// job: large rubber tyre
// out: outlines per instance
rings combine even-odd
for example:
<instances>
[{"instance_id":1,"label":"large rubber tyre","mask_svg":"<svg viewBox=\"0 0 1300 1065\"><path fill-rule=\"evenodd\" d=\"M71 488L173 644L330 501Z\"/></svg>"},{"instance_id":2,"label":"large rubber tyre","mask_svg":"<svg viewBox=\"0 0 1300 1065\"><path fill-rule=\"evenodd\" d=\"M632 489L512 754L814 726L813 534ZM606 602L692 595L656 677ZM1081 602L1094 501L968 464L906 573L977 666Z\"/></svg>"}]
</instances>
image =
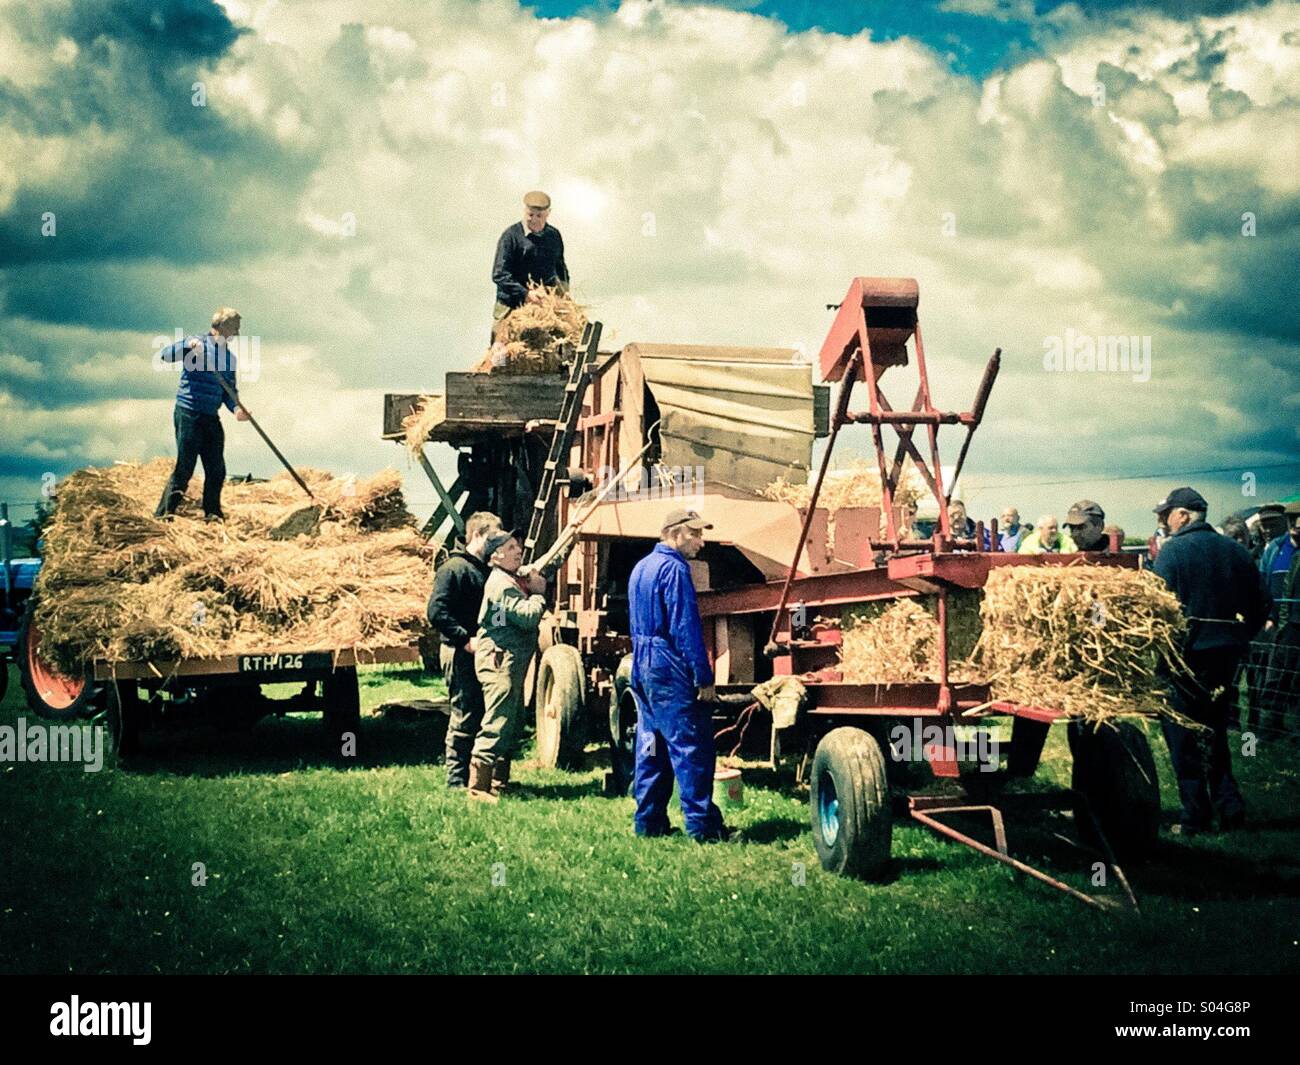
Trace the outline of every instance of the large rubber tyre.
<instances>
[{"instance_id":1,"label":"large rubber tyre","mask_svg":"<svg viewBox=\"0 0 1300 1065\"><path fill-rule=\"evenodd\" d=\"M356 667L344 667L334 670L325 676L322 682L322 694L324 703L323 728L329 743L341 745L345 733L350 733L356 738L360 733L360 705L357 672Z\"/></svg>"},{"instance_id":2,"label":"large rubber tyre","mask_svg":"<svg viewBox=\"0 0 1300 1065\"><path fill-rule=\"evenodd\" d=\"M1094 822L1095 818L1117 858L1129 861L1140 860L1150 854L1156 846L1160 816L1160 797L1155 762L1145 734L1132 723L1124 721L1095 728L1083 722L1073 721L1068 725L1068 738L1073 758L1072 787L1076 797L1074 812L1077 831L1082 842L1095 848L1101 847Z\"/></svg>"},{"instance_id":3,"label":"large rubber tyre","mask_svg":"<svg viewBox=\"0 0 1300 1065\"><path fill-rule=\"evenodd\" d=\"M9 664L6 658L0 655L0 701L3 701L4 697L7 693L8 683Z\"/></svg>"},{"instance_id":4,"label":"large rubber tyre","mask_svg":"<svg viewBox=\"0 0 1300 1065\"><path fill-rule=\"evenodd\" d=\"M636 698L631 689L631 655L625 655L615 673L611 687L609 710L609 729L611 769L607 791L611 797L619 797L627 794L632 782L635 768L635 735L639 712Z\"/></svg>"},{"instance_id":5,"label":"large rubber tyre","mask_svg":"<svg viewBox=\"0 0 1300 1065\"><path fill-rule=\"evenodd\" d=\"M28 600L19 628L15 652L28 705L34 713L45 719L62 722L72 721L90 714L94 711L96 687L88 671L79 678L68 678L56 671L43 657L40 652L41 632L34 618L36 598L32 595Z\"/></svg>"},{"instance_id":6,"label":"large rubber tyre","mask_svg":"<svg viewBox=\"0 0 1300 1065\"><path fill-rule=\"evenodd\" d=\"M880 877L889 864L892 836L892 823L885 760L878 742L872 735L856 727L838 727L823 737L815 750L811 774L810 809L814 843L822 867L836 874L867 879Z\"/></svg>"},{"instance_id":7,"label":"large rubber tyre","mask_svg":"<svg viewBox=\"0 0 1300 1065\"><path fill-rule=\"evenodd\" d=\"M140 695L138 683L134 680L111 681L106 685L107 705L106 719L110 754L119 760L126 760L138 754L140 747L140 737L146 722L146 706Z\"/></svg>"},{"instance_id":8,"label":"large rubber tyre","mask_svg":"<svg viewBox=\"0 0 1300 1065\"><path fill-rule=\"evenodd\" d=\"M586 701L585 673L581 656L576 647L565 644L553 644L541 657L538 669L535 697L535 718L538 761L542 766L570 770L580 768L585 744L585 725L583 712Z\"/></svg>"}]
</instances>

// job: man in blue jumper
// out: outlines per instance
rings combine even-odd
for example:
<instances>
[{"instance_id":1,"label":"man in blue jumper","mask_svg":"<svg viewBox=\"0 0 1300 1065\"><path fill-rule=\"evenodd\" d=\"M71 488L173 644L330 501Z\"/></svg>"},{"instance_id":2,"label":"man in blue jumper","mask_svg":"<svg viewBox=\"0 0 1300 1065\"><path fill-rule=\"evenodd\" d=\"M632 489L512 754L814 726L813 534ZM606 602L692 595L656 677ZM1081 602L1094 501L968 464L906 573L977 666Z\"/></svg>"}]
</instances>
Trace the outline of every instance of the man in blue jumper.
<instances>
[{"instance_id":1,"label":"man in blue jumper","mask_svg":"<svg viewBox=\"0 0 1300 1065\"><path fill-rule=\"evenodd\" d=\"M701 843L726 839L730 835L712 798L715 766L715 753L711 706L715 699L714 676L704 644L695 592L687 559L695 558L703 544L703 531L713 528L692 509L676 509L668 514L661 531L661 541L632 571L628 587L633 656L631 687L639 707L633 792L636 802L634 829L639 836L661 836L670 833L667 811L675 776L687 833Z\"/></svg>"},{"instance_id":2,"label":"man in blue jumper","mask_svg":"<svg viewBox=\"0 0 1300 1065\"><path fill-rule=\"evenodd\" d=\"M564 245L559 231L548 223L551 200L545 192L533 191L525 194L523 220L507 227L498 240L492 273L497 295L494 311L494 323L499 322L512 310L537 297L537 286L558 287L565 292L569 289L569 273L564 257Z\"/></svg>"},{"instance_id":3,"label":"man in blue jumper","mask_svg":"<svg viewBox=\"0 0 1300 1065\"><path fill-rule=\"evenodd\" d=\"M1263 716L1259 723L1268 737L1281 737L1289 719L1300 709L1300 606L1296 599L1297 566L1300 562L1300 503L1290 503L1284 508L1289 530L1269 542L1264 549L1259 564L1264 589L1271 597L1271 609L1263 638L1267 656L1262 696Z\"/></svg>"},{"instance_id":4,"label":"man in blue jumper","mask_svg":"<svg viewBox=\"0 0 1300 1065\"><path fill-rule=\"evenodd\" d=\"M1236 700L1236 669L1251 639L1266 618L1269 604L1248 551L1235 541L1217 532L1206 520L1207 501L1190 486L1173 490L1154 509L1171 534L1157 556L1153 569L1176 595L1189 624L1181 651L1191 676L1162 674L1170 686L1172 709L1204 727L1196 730L1166 718L1160 723L1169 747L1183 811L1178 832L1189 835L1209 830L1215 805L1224 829L1238 828L1245 820L1245 804L1232 774L1227 728ZM1208 745L1208 767L1201 749Z\"/></svg>"},{"instance_id":5,"label":"man in blue jumper","mask_svg":"<svg viewBox=\"0 0 1300 1065\"><path fill-rule=\"evenodd\" d=\"M248 421L248 415L222 387L219 377L227 382L232 392L236 392L236 355L228 339L238 335L241 322L238 311L223 306L214 313L209 333L201 337L186 337L161 350L157 356L164 362L180 361L182 366L173 419L177 445L177 461L163 492L154 516L164 518L174 514L184 496L198 460L202 460L204 476L202 505L206 521L222 521L221 494L226 472L224 460L224 432L218 412L223 403L241 421Z\"/></svg>"}]
</instances>

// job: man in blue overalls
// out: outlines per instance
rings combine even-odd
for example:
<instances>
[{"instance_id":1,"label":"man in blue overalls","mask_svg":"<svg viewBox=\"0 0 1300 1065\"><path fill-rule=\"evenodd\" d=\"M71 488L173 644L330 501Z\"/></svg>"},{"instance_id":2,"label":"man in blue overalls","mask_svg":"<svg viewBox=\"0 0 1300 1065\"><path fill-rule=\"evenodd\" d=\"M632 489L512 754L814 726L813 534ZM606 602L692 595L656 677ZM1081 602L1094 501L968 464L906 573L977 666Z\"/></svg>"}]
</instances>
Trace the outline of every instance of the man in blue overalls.
<instances>
[{"instance_id":1,"label":"man in blue overalls","mask_svg":"<svg viewBox=\"0 0 1300 1065\"><path fill-rule=\"evenodd\" d=\"M730 833L712 799L715 761L711 706L715 699L713 671L703 641L700 617L688 562L702 547L704 530L713 528L692 509L670 511L662 527L660 544L635 566L629 581L629 603L633 653L631 687L639 707L633 792L637 805L633 823L638 836L658 836L670 833L667 811L675 776L688 835L702 843L726 839Z\"/></svg>"}]
</instances>

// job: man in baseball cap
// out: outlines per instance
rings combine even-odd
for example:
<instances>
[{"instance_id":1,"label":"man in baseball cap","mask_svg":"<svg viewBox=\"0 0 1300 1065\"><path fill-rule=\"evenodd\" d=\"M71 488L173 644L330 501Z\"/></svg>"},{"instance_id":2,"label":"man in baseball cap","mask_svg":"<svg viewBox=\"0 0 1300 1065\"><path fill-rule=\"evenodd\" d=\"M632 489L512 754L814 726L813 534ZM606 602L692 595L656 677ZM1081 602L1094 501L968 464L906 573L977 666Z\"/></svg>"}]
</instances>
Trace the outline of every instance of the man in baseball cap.
<instances>
[{"instance_id":1,"label":"man in baseball cap","mask_svg":"<svg viewBox=\"0 0 1300 1065\"><path fill-rule=\"evenodd\" d=\"M540 298L540 286L557 287L567 292L570 279L564 256L564 245L559 231L548 224L551 202L549 194L535 189L524 196L523 221L508 226L499 238L494 260L492 277L497 293L493 320L498 323L513 309Z\"/></svg>"},{"instance_id":2,"label":"man in baseball cap","mask_svg":"<svg viewBox=\"0 0 1300 1065\"><path fill-rule=\"evenodd\" d=\"M688 562L701 551L704 532L713 527L693 508L676 508L663 517L660 543L633 568L628 587L633 656L631 687L638 705L633 792L636 800L634 827L637 836L660 836L669 834L668 805L676 779L687 834L701 843L725 840L730 834L712 797L715 767L712 705L715 700L714 674L703 639L702 626Z\"/></svg>"},{"instance_id":3,"label":"man in baseball cap","mask_svg":"<svg viewBox=\"0 0 1300 1065\"><path fill-rule=\"evenodd\" d=\"M1105 525L1105 512L1098 503L1084 498L1072 505L1066 516L1065 525L1067 533L1078 551L1105 551L1108 547L1108 539L1104 531Z\"/></svg>"},{"instance_id":4,"label":"man in baseball cap","mask_svg":"<svg viewBox=\"0 0 1300 1065\"><path fill-rule=\"evenodd\" d=\"M1167 663L1162 665L1162 680L1169 687L1172 709L1210 729L1209 764L1205 765L1199 732L1166 718L1161 721L1176 776L1182 808L1180 833L1191 834L1209 830L1215 806L1223 829L1236 828L1245 821L1245 804L1232 774L1227 731L1236 696L1235 675L1242 656L1267 615L1267 600L1251 557L1239 543L1217 532L1207 521L1206 499L1189 486L1173 490L1153 508L1171 533L1152 567L1176 595L1189 622L1180 652L1190 672L1174 671Z\"/></svg>"}]
</instances>

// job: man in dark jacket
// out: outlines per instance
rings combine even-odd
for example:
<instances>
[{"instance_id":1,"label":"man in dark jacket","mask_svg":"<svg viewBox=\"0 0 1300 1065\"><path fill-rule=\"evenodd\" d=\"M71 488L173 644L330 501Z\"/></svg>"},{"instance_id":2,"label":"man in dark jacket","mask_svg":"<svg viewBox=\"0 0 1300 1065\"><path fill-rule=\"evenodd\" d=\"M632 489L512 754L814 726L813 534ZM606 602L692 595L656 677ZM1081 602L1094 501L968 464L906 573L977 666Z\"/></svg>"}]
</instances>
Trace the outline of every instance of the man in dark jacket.
<instances>
[{"instance_id":1,"label":"man in dark jacket","mask_svg":"<svg viewBox=\"0 0 1300 1065\"><path fill-rule=\"evenodd\" d=\"M429 622L441 635L442 643L440 655L447 686L451 712L446 739L447 787L464 788L468 783L470 753L484 714L484 697L475 671L475 655L479 613L489 566L484 555L489 537L500 529L500 519L493 513L482 511L471 514L466 523L465 540L437 570L427 612Z\"/></svg>"},{"instance_id":2,"label":"man in dark jacket","mask_svg":"<svg viewBox=\"0 0 1300 1065\"><path fill-rule=\"evenodd\" d=\"M1207 504L1203 497L1189 486L1173 490L1154 509L1171 534L1160 551L1153 568L1177 596L1189 625L1182 653L1192 675L1167 676L1173 710L1206 727L1202 731L1165 719L1162 724L1179 788L1182 816L1178 832L1191 835L1211 828L1211 798L1218 809L1221 827L1229 829L1243 824L1246 806L1231 772L1227 724L1236 702L1235 677L1242 654L1267 615L1268 605L1249 553L1238 543L1222 535L1206 522ZM1210 765L1205 765L1201 743L1208 743Z\"/></svg>"},{"instance_id":3,"label":"man in dark jacket","mask_svg":"<svg viewBox=\"0 0 1300 1065\"><path fill-rule=\"evenodd\" d=\"M569 284L569 273L564 257L564 246L560 232L548 224L551 201L546 193L534 190L524 196L524 213L522 221L509 225L499 238L493 264L492 279L496 287L496 304L494 310L494 322L500 322L511 310L539 297L532 294L537 286L558 287L567 292Z\"/></svg>"}]
</instances>

